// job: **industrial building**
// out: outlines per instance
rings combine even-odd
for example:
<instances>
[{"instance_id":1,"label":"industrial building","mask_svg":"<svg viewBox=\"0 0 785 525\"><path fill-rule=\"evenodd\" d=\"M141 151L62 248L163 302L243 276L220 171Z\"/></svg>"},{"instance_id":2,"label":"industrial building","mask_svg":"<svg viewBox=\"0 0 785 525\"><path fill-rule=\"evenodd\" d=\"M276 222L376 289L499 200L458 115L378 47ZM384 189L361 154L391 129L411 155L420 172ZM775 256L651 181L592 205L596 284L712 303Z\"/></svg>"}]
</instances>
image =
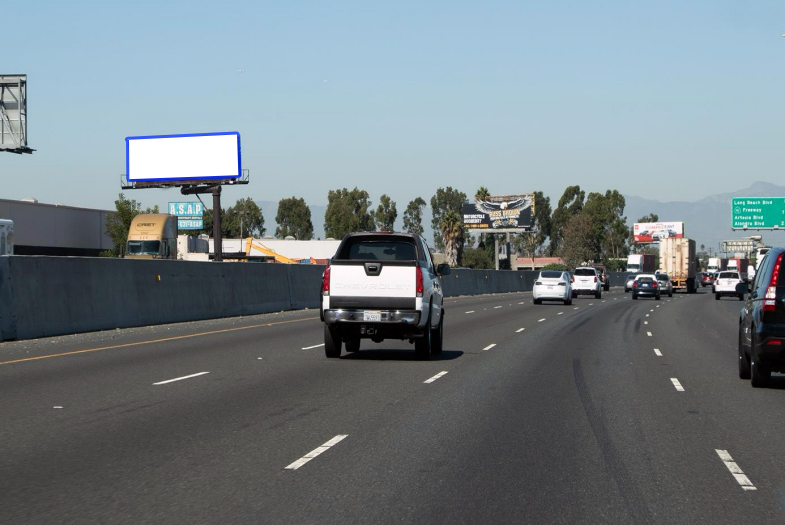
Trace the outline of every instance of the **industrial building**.
<instances>
[{"instance_id":1,"label":"industrial building","mask_svg":"<svg viewBox=\"0 0 785 525\"><path fill-rule=\"evenodd\" d=\"M105 233L107 215L113 211L74 207L58 204L41 204L34 198L19 200L0 199L0 219L11 219L14 223L14 255L85 256L98 256L101 251L112 249L113 245L110 238Z\"/></svg>"}]
</instances>

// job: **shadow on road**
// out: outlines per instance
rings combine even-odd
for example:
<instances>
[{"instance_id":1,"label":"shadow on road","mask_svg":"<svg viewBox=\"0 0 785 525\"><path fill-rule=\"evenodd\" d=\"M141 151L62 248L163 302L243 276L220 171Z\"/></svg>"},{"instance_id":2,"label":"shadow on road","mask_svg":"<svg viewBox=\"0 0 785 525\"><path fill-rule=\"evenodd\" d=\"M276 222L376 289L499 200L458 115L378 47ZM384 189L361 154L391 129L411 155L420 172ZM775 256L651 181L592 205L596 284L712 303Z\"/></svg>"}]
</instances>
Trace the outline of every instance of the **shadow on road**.
<instances>
[{"instance_id":1,"label":"shadow on road","mask_svg":"<svg viewBox=\"0 0 785 525\"><path fill-rule=\"evenodd\" d=\"M419 361L413 349L403 349L399 350L383 349L361 349L360 351L342 355L341 360L384 360L407 361ZM460 351L455 351L443 350L441 354L431 356L430 361L447 361L456 359L462 356L464 352Z\"/></svg>"}]
</instances>

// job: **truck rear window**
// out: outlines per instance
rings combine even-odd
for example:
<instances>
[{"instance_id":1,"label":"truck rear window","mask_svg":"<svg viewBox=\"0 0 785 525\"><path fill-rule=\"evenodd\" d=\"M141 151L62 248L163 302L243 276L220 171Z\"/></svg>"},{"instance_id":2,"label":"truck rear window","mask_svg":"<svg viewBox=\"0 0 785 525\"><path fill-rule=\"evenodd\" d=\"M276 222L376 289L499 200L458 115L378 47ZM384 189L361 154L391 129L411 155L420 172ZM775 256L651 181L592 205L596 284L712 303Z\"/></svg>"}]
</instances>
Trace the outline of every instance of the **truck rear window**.
<instances>
[{"instance_id":1,"label":"truck rear window","mask_svg":"<svg viewBox=\"0 0 785 525\"><path fill-rule=\"evenodd\" d=\"M347 260L368 260L391 261L408 261L417 260L416 248L413 244L402 241L390 241L358 240L348 241L342 248L340 253L337 258Z\"/></svg>"}]
</instances>

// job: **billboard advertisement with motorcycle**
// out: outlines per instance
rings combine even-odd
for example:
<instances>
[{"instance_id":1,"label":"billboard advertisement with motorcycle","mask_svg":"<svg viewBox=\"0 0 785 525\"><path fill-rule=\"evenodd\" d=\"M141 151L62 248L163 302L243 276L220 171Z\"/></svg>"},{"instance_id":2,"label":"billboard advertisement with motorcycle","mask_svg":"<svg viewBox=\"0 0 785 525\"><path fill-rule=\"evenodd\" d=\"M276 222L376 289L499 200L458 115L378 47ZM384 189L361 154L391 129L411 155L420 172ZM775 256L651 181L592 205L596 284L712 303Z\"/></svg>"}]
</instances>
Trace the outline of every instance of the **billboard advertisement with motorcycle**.
<instances>
[{"instance_id":1,"label":"billboard advertisement with motorcycle","mask_svg":"<svg viewBox=\"0 0 785 525\"><path fill-rule=\"evenodd\" d=\"M656 243L665 238L684 238L684 222L654 222L652 223L635 223L633 230L635 244L645 244Z\"/></svg>"}]
</instances>

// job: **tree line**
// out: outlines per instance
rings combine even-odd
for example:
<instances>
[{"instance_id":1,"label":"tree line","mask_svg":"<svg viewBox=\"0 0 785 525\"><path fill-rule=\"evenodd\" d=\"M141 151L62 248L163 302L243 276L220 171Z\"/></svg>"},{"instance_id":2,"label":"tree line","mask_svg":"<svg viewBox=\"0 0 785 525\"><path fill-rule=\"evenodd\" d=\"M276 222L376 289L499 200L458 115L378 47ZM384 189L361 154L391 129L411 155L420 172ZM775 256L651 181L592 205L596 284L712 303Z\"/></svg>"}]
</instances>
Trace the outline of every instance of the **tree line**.
<instances>
[{"instance_id":1,"label":"tree line","mask_svg":"<svg viewBox=\"0 0 785 525\"><path fill-rule=\"evenodd\" d=\"M561 257L567 267L572 268L584 263L603 263L611 269L623 267L621 260L636 249L624 214L625 198L616 190L608 190L604 193L586 192L577 185L566 188L554 209L549 198L540 191L534 192L534 212L532 220L532 231L513 235L511 241L512 255L532 259L536 257ZM494 267L494 241L504 239L504 234L486 234L472 235L463 228L462 206L468 201L466 193L448 186L437 190L430 200L433 246L443 252L449 265L481 269ZM348 233L356 231L393 231L398 216L397 203L385 194L380 197L378 205L374 208L368 192L355 187L330 190L324 220L326 238L340 239ZM221 210L221 231L225 238L263 237L268 233L262 211L250 197L237 200L234 206ZM292 197L280 199L275 220L277 226L274 233L276 238L293 237L298 240L312 240L314 236L311 212L303 198ZM121 194L116 202L116 213L109 215L106 230L116 248L107 255L121 253L133 217L142 212L142 204ZM403 213L403 232L424 235L423 211L427 204L421 196L408 203ZM212 235L212 208L204 213L204 228L188 233ZM474 194L474 199L483 200L491 195L490 190L482 185ZM650 214L635 222L657 222L657 215ZM158 206L143 212L158 213Z\"/></svg>"}]
</instances>

